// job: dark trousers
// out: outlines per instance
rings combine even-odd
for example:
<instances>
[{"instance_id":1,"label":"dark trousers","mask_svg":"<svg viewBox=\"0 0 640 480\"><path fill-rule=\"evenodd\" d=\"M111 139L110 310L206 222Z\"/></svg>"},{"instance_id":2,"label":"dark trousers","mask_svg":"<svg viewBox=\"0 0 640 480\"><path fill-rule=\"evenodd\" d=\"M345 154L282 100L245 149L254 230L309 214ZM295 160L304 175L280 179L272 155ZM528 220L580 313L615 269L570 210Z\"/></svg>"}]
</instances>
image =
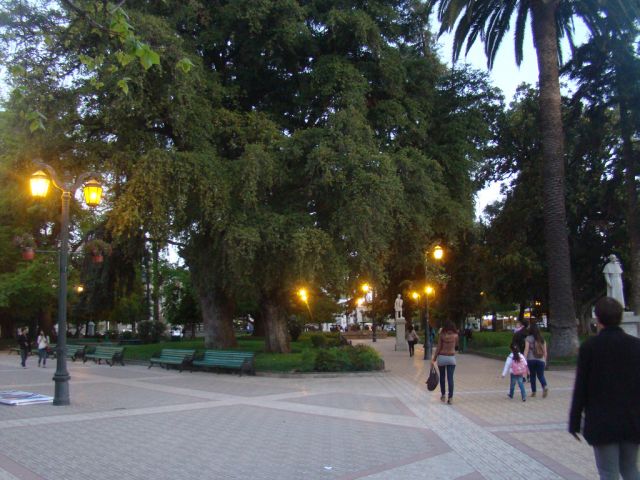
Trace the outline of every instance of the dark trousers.
<instances>
[{"instance_id":1,"label":"dark trousers","mask_svg":"<svg viewBox=\"0 0 640 480\"><path fill-rule=\"evenodd\" d=\"M452 398L454 390L454 382L453 378L456 365L448 365L444 366L438 366L439 371L441 395L445 397L445 372L446 374L446 381L448 384L449 389L448 398Z\"/></svg>"},{"instance_id":2,"label":"dark trousers","mask_svg":"<svg viewBox=\"0 0 640 480\"><path fill-rule=\"evenodd\" d=\"M410 341L408 341L409 351L410 356L412 356L414 355L415 347L416 342L412 340Z\"/></svg>"},{"instance_id":3,"label":"dark trousers","mask_svg":"<svg viewBox=\"0 0 640 480\"><path fill-rule=\"evenodd\" d=\"M26 367L26 361L28 354L28 350L26 349L20 349L21 362L21 366Z\"/></svg>"},{"instance_id":4,"label":"dark trousers","mask_svg":"<svg viewBox=\"0 0 640 480\"><path fill-rule=\"evenodd\" d=\"M545 366L545 362L542 360L532 359L528 361L528 365L530 373L531 390L534 394L537 388L536 383L536 378L539 380L544 390L547 386L547 382L544 375Z\"/></svg>"}]
</instances>

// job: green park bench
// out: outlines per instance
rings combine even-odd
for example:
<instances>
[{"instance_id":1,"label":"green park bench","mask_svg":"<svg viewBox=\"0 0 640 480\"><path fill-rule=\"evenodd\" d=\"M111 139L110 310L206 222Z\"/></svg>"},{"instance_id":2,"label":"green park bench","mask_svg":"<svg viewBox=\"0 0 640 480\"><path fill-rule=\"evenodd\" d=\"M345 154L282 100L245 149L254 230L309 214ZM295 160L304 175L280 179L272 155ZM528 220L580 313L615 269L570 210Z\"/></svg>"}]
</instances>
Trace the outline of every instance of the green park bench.
<instances>
[{"instance_id":1,"label":"green park bench","mask_svg":"<svg viewBox=\"0 0 640 480\"><path fill-rule=\"evenodd\" d=\"M100 364L101 360L105 360L106 363L111 366L117 361L124 367L124 362L123 357L124 347L119 347L97 345L84 353L83 363L92 358L96 363Z\"/></svg>"},{"instance_id":2,"label":"green park bench","mask_svg":"<svg viewBox=\"0 0 640 480\"><path fill-rule=\"evenodd\" d=\"M155 363L168 369L170 365L174 365L178 366L181 372L185 367L190 365L193 359L196 350L188 349L161 349L160 355L156 355L150 358L150 364L148 368L151 368Z\"/></svg>"},{"instance_id":3,"label":"green park bench","mask_svg":"<svg viewBox=\"0 0 640 480\"><path fill-rule=\"evenodd\" d=\"M238 370L241 376L243 371L247 371L251 374L255 374L255 366L254 364L255 352L250 352L227 350L206 350L201 357L193 361L193 366L204 368L221 368L225 369Z\"/></svg>"},{"instance_id":4,"label":"green park bench","mask_svg":"<svg viewBox=\"0 0 640 480\"><path fill-rule=\"evenodd\" d=\"M66 349L66 356L74 361L80 358L84 357L86 350L86 346L78 344L67 344ZM52 355L56 355L55 345L51 345L53 351Z\"/></svg>"}]
</instances>

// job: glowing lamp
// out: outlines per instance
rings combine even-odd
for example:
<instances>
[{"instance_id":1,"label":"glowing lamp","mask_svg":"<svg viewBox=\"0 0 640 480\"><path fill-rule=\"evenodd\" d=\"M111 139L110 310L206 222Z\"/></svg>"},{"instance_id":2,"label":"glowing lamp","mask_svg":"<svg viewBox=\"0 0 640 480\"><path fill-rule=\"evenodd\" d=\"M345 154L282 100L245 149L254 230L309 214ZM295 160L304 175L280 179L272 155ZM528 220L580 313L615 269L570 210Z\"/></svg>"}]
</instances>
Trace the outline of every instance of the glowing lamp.
<instances>
[{"instance_id":1,"label":"glowing lamp","mask_svg":"<svg viewBox=\"0 0 640 480\"><path fill-rule=\"evenodd\" d=\"M102 195L102 186L98 181L94 179L90 179L85 183L83 191L85 202L88 206L92 207L96 207L100 203Z\"/></svg>"},{"instance_id":2,"label":"glowing lamp","mask_svg":"<svg viewBox=\"0 0 640 480\"><path fill-rule=\"evenodd\" d=\"M440 260L443 258L444 252L441 246L437 245L434 249L433 254L434 259L436 260Z\"/></svg>"},{"instance_id":3,"label":"glowing lamp","mask_svg":"<svg viewBox=\"0 0 640 480\"><path fill-rule=\"evenodd\" d=\"M51 182L47 174L46 174L41 170L36 171L38 172L33 173L30 179L30 183L31 193L34 198L45 198L48 192L49 186Z\"/></svg>"},{"instance_id":4,"label":"glowing lamp","mask_svg":"<svg viewBox=\"0 0 640 480\"><path fill-rule=\"evenodd\" d=\"M308 294L306 290L306 289L303 288L298 291L298 295L302 301L306 303L308 299Z\"/></svg>"}]
</instances>

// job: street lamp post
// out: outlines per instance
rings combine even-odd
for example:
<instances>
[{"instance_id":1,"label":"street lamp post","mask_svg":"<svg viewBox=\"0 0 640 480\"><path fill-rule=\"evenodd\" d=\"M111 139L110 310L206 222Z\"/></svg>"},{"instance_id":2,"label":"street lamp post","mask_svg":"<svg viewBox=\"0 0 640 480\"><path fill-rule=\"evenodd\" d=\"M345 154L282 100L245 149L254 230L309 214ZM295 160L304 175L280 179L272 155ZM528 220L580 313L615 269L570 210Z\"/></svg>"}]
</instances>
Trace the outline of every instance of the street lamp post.
<instances>
[{"instance_id":1,"label":"street lamp post","mask_svg":"<svg viewBox=\"0 0 640 480\"><path fill-rule=\"evenodd\" d=\"M374 312L374 293L373 289L366 282L361 288L365 295L365 298L371 292L370 308L372 320L372 342L377 342L376 329L376 324Z\"/></svg>"},{"instance_id":2,"label":"street lamp post","mask_svg":"<svg viewBox=\"0 0 640 480\"><path fill-rule=\"evenodd\" d=\"M309 299L307 290L304 288L300 288L297 293L300 299L305 303L309 315L310 323L314 323L312 314L308 301ZM321 325L319 325L320 331L322 331Z\"/></svg>"},{"instance_id":3,"label":"street lamp post","mask_svg":"<svg viewBox=\"0 0 640 480\"><path fill-rule=\"evenodd\" d=\"M56 370L53 377L55 384L54 405L70 405L69 384L69 376L66 360L67 310L67 291L69 236L69 208L72 194L80 187L84 186L84 195L86 204L94 208L101 202L102 188L96 179L100 176L93 172L81 174L73 184L65 184L60 181L54 169L47 164L34 160L35 165L41 169L32 175L30 180L32 196L36 198L45 198L51 183L62 192L62 197L59 260L58 324L58 334L56 352Z\"/></svg>"},{"instance_id":4,"label":"street lamp post","mask_svg":"<svg viewBox=\"0 0 640 480\"><path fill-rule=\"evenodd\" d=\"M424 351L424 355L423 359L431 359L431 350L430 331L429 308L429 296L434 293L434 289L430 285L426 285L424 293L425 300L424 317L425 329Z\"/></svg>"},{"instance_id":5,"label":"street lamp post","mask_svg":"<svg viewBox=\"0 0 640 480\"><path fill-rule=\"evenodd\" d=\"M429 295L434 293L434 288L428 285L425 288L425 313L424 311L425 324L424 359L424 360L431 359L431 347L432 347L430 339L429 306ZM440 245L436 245L433 249L432 253L434 260L441 261L444 256L444 251ZM428 262L429 252L425 256L425 282L429 282Z\"/></svg>"}]
</instances>

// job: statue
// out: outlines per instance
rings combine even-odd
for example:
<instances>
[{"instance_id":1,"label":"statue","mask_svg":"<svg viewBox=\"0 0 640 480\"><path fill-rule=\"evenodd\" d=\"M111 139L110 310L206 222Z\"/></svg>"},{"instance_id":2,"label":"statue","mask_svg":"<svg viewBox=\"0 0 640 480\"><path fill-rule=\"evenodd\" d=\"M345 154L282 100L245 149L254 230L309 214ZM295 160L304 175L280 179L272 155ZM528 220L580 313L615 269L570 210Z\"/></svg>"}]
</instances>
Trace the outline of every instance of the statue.
<instances>
[{"instance_id":1,"label":"statue","mask_svg":"<svg viewBox=\"0 0 640 480\"><path fill-rule=\"evenodd\" d=\"M625 305L622 278L622 269L618 259L614 254L609 255L609 261L605 266L603 270L607 287L607 296L616 299L621 304L624 309Z\"/></svg>"},{"instance_id":2,"label":"statue","mask_svg":"<svg viewBox=\"0 0 640 480\"><path fill-rule=\"evenodd\" d=\"M402 308L403 302L401 294L398 294L394 304L395 316L396 321L397 319L402 318Z\"/></svg>"}]
</instances>

